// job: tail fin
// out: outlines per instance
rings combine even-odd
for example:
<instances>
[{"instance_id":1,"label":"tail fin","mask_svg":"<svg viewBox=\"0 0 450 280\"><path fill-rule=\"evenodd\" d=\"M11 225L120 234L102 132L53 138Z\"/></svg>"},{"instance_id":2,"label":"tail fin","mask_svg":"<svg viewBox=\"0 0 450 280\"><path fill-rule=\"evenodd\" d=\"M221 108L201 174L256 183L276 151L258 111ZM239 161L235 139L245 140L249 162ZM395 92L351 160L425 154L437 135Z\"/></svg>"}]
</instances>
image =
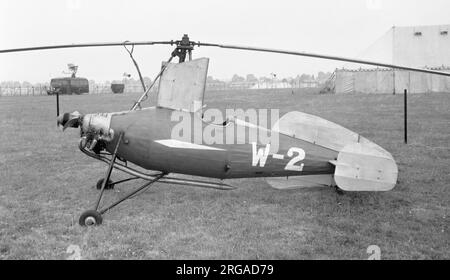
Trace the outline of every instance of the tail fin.
<instances>
[{"instance_id":1,"label":"tail fin","mask_svg":"<svg viewBox=\"0 0 450 280\"><path fill-rule=\"evenodd\" d=\"M386 151L381 152L378 147L365 143L350 144L340 151L336 161L330 161L336 166L334 179L339 188L346 191L388 191L394 188L396 184L398 175L398 168L393 158Z\"/></svg>"}]
</instances>

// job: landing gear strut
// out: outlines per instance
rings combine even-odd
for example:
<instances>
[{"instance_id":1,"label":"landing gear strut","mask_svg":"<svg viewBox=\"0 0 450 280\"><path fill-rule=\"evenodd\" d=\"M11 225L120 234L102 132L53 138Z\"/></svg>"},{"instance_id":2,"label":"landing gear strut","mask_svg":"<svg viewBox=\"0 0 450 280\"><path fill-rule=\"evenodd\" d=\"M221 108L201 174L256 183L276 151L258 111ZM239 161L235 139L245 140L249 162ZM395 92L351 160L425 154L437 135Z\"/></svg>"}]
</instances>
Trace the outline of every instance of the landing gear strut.
<instances>
[{"instance_id":1,"label":"landing gear strut","mask_svg":"<svg viewBox=\"0 0 450 280\"><path fill-rule=\"evenodd\" d=\"M165 173L161 173L156 175L154 179L150 180L140 187L132 191L120 199L106 207L99 209L100 203L104 193L105 189L109 188L113 188L114 185L127 181L137 179L137 177L133 177L113 183L110 179L111 174L117 157L117 152L123 137L123 131L119 136L108 168L104 179L98 180L97 187L101 182L100 192L95 205L94 210L88 210L82 213L79 219L79 224L82 226L94 226L102 224L102 215L109 210L131 197L132 197L146 188L166 175Z\"/></svg>"},{"instance_id":2,"label":"landing gear strut","mask_svg":"<svg viewBox=\"0 0 450 280\"><path fill-rule=\"evenodd\" d=\"M106 186L105 185L105 189L109 190L110 189L114 189L114 185L115 185L113 181L112 180L108 180L108 182ZM101 190L104 180L104 178L100 179L99 179L96 185L96 188L99 190Z\"/></svg>"},{"instance_id":3,"label":"landing gear strut","mask_svg":"<svg viewBox=\"0 0 450 280\"><path fill-rule=\"evenodd\" d=\"M114 186L128 181L139 179L140 178L136 176L115 182L111 180L109 180L105 188L107 190L114 189ZM96 188L100 191L104 180L104 177L97 182Z\"/></svg>"}]
</instances>

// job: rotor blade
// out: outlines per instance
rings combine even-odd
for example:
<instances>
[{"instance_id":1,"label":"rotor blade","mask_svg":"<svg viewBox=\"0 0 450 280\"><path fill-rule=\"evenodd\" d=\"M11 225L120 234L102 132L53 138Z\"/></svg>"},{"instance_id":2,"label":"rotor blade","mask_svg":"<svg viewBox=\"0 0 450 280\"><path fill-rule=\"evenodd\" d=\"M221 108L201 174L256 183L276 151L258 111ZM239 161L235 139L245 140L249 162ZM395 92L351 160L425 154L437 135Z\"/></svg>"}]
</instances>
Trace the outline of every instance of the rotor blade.
<instances>
[{"instance_id":1,"label":"rotor blade","mask_svg":"<svg viewBox=\"0 0 450 280\"><path fill-rule=\"evenodd\" d=\"M446 72L439 71L419 68L397 65L378 62L367 60L358 59L342 57L304 52L293 51L274 49L254 47L232 45L216 44L196 42L195 45L201 46L220 47L218 48L232 49L253 51L275 53L291 55L310 57L332 60L350 62L354 63L370 65L383 67L397 69L420 72L425 73L446 76L450 77L450 73Z\"/></svg>"},{"instance_id":2,"label":"rotor blade","mask_svg":"<svg viewBox=\"0 0 450 280\"><path fill-rule=\"evenodd\" d=\"M101 43L74 44L56 45L33 47L24 48L6 49L0 50L0 53L8 53L17 52L32 51L41 50L54 49L77 48L90 47L94 47L117 46L121 46L142 45L146 45L169 44L173 44L176 42L170 41L142 41L134 42L127 41L123 42Z\"/></svg>"}]
</instances>

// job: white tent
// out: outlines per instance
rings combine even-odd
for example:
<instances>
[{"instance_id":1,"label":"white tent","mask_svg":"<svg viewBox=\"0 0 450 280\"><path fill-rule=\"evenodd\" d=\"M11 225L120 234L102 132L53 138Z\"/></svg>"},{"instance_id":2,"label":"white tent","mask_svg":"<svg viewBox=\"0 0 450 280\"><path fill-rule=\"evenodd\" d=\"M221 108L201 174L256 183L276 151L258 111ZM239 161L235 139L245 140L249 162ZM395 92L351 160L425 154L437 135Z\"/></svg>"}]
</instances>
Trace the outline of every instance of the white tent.
<instances>
[{"instance_id":1,"label":"white tent","mask_svg":"<svg viewBox=\"0 0 450 280\"><path fill-rule=\"evenodd\" d=\"M433 26L423 26L393 27L358 56L358 58L391 64L421 68L429 68L444 71L450 71L450 25L435 25ZM377 68L360 68L365 66L360 64L348 63L341 70L337 70L333 76L335 93L387 93L402 92L406 88L412 93L450 92L450 78L446 77L407 71Z\"/></svg>"}]
</instances>

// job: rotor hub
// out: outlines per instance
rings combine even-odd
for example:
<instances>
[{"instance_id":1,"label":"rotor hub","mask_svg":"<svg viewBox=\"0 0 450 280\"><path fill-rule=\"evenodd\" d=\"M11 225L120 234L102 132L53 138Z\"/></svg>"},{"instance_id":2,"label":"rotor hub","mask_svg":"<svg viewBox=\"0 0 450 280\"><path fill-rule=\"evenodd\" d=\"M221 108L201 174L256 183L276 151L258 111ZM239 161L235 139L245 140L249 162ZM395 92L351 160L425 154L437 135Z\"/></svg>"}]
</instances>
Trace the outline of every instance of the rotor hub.
<instances>
[{"instance_id":1,"label":"rotor hub","mask_svg":"<svg viewBox=\"0 0 450 280\"><path fill-rule=\"evenodd\" d=\"M181 40L178 40L174 42L173 43L177 45L176 49L171 53L173 57L177 56L179 59L179 63L185 62L187 53L189 56L189 60L192 60L192 51L194 48L195 42L191 41L190 40L188 35L184 34Z\"/></svg>"}]
</instances>

